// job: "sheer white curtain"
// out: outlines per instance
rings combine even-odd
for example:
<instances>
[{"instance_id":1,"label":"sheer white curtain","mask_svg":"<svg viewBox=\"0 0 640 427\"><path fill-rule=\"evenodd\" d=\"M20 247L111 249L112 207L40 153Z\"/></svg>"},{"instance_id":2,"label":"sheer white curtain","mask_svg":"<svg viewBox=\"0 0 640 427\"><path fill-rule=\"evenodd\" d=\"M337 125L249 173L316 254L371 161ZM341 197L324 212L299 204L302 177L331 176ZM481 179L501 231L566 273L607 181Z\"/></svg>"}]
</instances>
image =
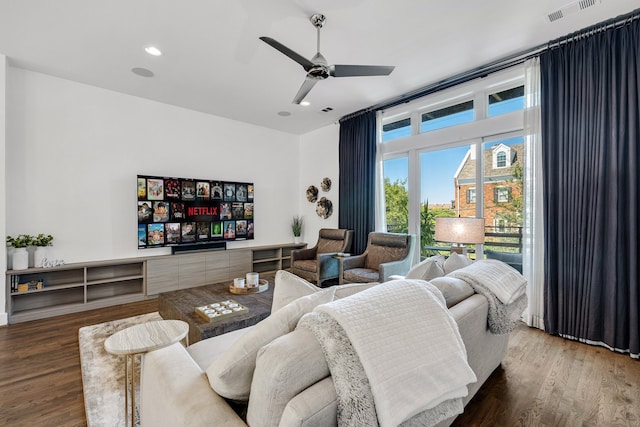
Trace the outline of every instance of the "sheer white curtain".
<instances>
[{"instance_id":1,"label":"sheer white curtain","mask_svg":"<svg viewBox=\"0 0 640 427\"><path fill-rule=\"evenodd\" d=\"M375 230L386 232L387 230L384 185L384 175L382 157L383 150L381 146L382 142L382 111L380 110L376 112L376 148L376 189L375 187L376 204L377 208L375 214Z\"/></svg>"},{"instance_id":2,"label":"sheer white curtain","mask_svg":"<svg viewBox=\"0 0 640 427\"><path fill-rule=\"evenodd\" d=\"M527 289L528 299L528 306L524 314L525 321L530 326L544 330L544 263L543 188L541 144L540 70L540 60L536 57L525 62L525 110L524 117L525 139L525 177L526 181L524 199L523 254L523 274L528 281Z\"/></svg>"}]
</instances>

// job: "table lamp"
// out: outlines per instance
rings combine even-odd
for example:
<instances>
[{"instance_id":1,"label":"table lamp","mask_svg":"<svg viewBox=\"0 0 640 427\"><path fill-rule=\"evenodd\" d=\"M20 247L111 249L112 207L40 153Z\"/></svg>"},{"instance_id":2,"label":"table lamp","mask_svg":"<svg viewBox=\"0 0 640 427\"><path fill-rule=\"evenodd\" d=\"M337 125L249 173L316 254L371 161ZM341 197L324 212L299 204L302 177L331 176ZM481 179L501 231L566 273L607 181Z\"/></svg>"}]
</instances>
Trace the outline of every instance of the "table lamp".
<instances>
[{"instance_id":1,"label":"table lamp","mask_svg":"<svg viewBox=\"0 0 640 427\"><path fill-rule=\"evenodd\" d=\"M435 240L439 241L452 243L451 252L455 252L467 256L467 248L461 244L479 244L484 243L485 236L484 233L484 218L470 218L456 217L452 218L444 217L436 218L435 229Z\"/></svg>"}]
</instances>

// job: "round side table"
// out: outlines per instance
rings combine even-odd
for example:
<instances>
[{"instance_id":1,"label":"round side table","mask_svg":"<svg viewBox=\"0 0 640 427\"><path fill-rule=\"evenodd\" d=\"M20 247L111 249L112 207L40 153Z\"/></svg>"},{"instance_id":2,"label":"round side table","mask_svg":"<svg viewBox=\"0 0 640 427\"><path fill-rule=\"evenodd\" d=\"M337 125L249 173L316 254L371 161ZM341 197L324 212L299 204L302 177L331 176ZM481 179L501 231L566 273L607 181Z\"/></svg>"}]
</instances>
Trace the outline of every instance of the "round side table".
<instances>
[{"instance_id":1,"label":"round side table","mask_svg":"<svg viewBox=\"0 0 640 427\"><path fill-rule=\"evenodd\" d=\"M136 325L117 332L105 340L104 346L106 351L112 354L124 356L125 378L125 424L128 417L129 407L129 382L131 386L131 426L135 426L135 386L136 382L135 373L135 356L171 345L188 337L189 326L186 322L178 320L160 320Z\"/></svg>"}]
</instances>

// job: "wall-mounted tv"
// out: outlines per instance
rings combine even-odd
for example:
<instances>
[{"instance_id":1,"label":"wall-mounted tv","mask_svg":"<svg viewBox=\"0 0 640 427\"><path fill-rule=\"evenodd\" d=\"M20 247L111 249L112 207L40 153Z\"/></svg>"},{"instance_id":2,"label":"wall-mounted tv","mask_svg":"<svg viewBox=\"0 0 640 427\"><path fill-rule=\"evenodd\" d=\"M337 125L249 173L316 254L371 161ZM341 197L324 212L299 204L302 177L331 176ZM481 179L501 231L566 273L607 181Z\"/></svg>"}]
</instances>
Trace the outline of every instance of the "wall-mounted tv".
<instances>
[{"instance_id":1,"label":"wall-mounted tv","mask_svg":"<svg viewBox=\"0 0 640 427\"><path fill-rule=\"evenodd\" d=\"M137 175L138 248L147 248L169 246L194 245L209 242L254 239L254 187L253 183L184 178Z\"/></svg>"}]
</instances>

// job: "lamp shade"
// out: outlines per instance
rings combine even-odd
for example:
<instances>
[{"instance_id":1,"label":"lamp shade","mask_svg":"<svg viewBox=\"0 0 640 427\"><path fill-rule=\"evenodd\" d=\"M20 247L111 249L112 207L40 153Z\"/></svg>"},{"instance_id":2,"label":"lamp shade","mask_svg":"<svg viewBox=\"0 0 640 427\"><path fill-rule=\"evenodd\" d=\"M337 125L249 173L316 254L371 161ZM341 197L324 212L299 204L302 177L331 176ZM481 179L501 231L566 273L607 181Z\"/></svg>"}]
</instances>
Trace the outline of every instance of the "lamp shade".
<instances>
[{"instance_id":1,"label":"lamp shade","mask_svg":"<svg viewBox=\"0 0 640 427\"><path fill-rule=\"evenodd\" d=\"M443 242L477 244L484 243L485 238L484 231L484 218L450 218L442 217L436 218L435 229L435 240Z\"/></svg>"}]
</instances>

